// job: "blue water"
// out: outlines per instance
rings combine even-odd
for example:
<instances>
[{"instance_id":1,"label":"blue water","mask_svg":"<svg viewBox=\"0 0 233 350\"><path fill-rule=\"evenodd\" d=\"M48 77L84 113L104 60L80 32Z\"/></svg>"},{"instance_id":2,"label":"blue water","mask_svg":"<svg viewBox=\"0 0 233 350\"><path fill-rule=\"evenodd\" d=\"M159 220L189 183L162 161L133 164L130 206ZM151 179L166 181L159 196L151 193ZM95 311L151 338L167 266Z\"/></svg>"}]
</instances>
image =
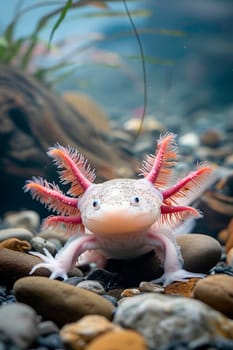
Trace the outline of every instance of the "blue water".
<instances>
[{"instance_id":1,"label":"blue water","mask_svg":"<svg viewBox=\"0 0 233 350\"><path fill-rule=\"evenodd\" d=\"M136 2L128 1L129 9L146 9L151 11L151 16L144 18L134 18L135 24L140 32L140 28L177 30L183 32L183 36L140 34L141 41L143 45L145 56L155 57L157 64L146 62L148 97L148 111L161 117L173 114L189 115L199 110L221 110L232 104L233 52L232 40L233 28L232 24L233 4L231 0L182 0L144 1ZM92 33L101 33L112 39L92 43L89 49L67 58L76 63L75 70L70 77L56 84L54 88L61 92L67 90L80 90L86 92L98 100L113 117L120 115L128 116L132 110L142 106L144 93L141 60L128 58L129 55L138 56L140 51L134 34L116 38L115 34L131 30L130 23L127 17L110 18L104 17L95 19L82 17L82 14L95 13L101 10L94 7L83 9L78 9L70 13L55 34L53 41L55 44L62 39L75 39L75 45L81 46L90 41L84 38ZM45 7L30 12L23 16L17 28L16 36L20 37L28 34L33 28L37 19L53 7ZM0 2L0 30L3 30L13 15L18 1L13 0L6 2ZM95 56L104 50L113 54L112 62L120 62L120 67L115 68L93 62L90 58ZM44 57L36 57L36 63L43 65L59 60L62 51L49 60ZM42 32L40 37L44 42L48 41L52 26L55 21L55 17ZM125 10L122 2L110 2L109 7L118 10ZM35 4L33 0L22 1L24 7Z\"/></svg>"}]
</instances>

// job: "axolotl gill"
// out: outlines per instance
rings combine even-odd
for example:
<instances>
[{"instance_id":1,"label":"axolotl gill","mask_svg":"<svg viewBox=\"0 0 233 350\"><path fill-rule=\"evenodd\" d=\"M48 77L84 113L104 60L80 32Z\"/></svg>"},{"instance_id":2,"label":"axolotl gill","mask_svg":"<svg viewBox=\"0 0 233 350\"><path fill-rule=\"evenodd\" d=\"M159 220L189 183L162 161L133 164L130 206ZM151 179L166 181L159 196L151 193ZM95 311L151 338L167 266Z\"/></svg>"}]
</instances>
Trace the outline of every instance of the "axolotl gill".
<instances>
[{"instance_id":1,"label":"axolotl gill","mask_svg":"<svg viewBox=\"0 0 233 350\"><path fill-rule=\"evenodd\" d=\"M66 280L68 271L78 262L94 262L100 267L104 267L108 258L123 259L129 259L138 257L154 249L159 256L165 273L153 282L167 285L174 281L183 280L192 277L202 277L203 275L183 270L183 259L175 239L174 228L190 216L201 217L199 211L189 205L194 193L201 188L208 180L209 176L213 169L207 164L200 165L192 172L172 185L174 169L178 160L177 147L174 134L168 133L158 139L155 155L148 155L143 162L141 169L141 179L113 179L98 184L94 184L95 174L85 157L72 147L63 147L58 144L49 149L48 153L58 167L61 183L71 186L65 195L55 183L50 183L40 177L36 177L26 182L24 189L32 194L33 198L37 199L56 214L48 217L44 220L43 226L56 228L59 224L65 227L67 232L72 236L61 250L60 249L54 258L45 248L43 254L36 252L30 253L41 258L42 262L35 265L30 273L41 267L45 267L51 271L50 278L62 277Z\"/></svg>"}]
</instances>

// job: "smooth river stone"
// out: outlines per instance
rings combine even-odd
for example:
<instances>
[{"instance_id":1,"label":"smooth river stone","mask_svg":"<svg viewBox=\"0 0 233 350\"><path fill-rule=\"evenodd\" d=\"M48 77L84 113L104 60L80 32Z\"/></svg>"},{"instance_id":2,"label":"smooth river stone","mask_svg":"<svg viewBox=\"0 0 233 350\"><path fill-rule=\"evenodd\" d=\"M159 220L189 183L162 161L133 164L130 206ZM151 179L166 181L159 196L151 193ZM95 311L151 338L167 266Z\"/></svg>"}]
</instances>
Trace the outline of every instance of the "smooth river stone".
<instances>
[{"instance_id":1,"label":"smooth river stone","mask_svg":"<svg viewBox=\"0 0 233 350\"><path fill-rule=\"evenodd\" d=\"M29 251L31 249L31 245L28 241L24 240L20 240L16 238L12 238L5 240L1 242L0 243L0 249L6 248L9 249L16 251L25 252Z\"/></svg>"},{"instance_id":2,"label":"smooth river stone","mask_svg":"<svg viewBox=\"0 0 233 350\"><path fill-rule=\"evenodd\" d=\"M120 350L118 349L127 350L149 350L149 349L144 338L138 333L134 331L130 330L121 330L117 331L112 331L105 334L101 335L92 341L85 349L86 350Z\"/></svg>"},{"instance_id":3,"label":"smooth river stone","mask_svg":"<svg viewBox=\"0 0 233 350\"><path fill-rule=\"evenodd\" d=\"M202 280L199 280L195 286L193 292L195 298L198 299L231 318L233 318L233 277L228 275L220 274L209 276Z\"/></svg>"},{"instance_id":4,"label":"smooth river stone","mask_svg":"<svg viewBox=\"0 0 233 350\"><path fill-rule=\"evenodd\" d=\"M28 276L33 266L41 262L42 260L32 255L21 252L19 252L4 248L0 250L0 282L4 282L8 285L10 285L18 279L22 277ZM34 275L43 276L48 276L52 273L48 269L44 268L38 268L34 273ZM72 268L71 274L78 276L82 276L82 272L76 268Z\"/></svg>"},{"instance_id":5,"label":"smooth river stone","mask_svg":"<svg viewBox=\"0 0 233 350\"><path fill-rule=\"evenodd\" d=\"M105 333L109 332L113 330L120 330L121 328L102 316L96 315L87 315L76 322L68 324L63 327L60 332L60 336L67 349L74 350L84 350L88 343L89 343L99 336Z\"/></svg>"},{"instance_id":6,"label":"smooth river stone","mask_svg":"<svg viewBox=\"0 0 233 350\"><path fill-rule=\"evenodd\" d=\"M28 276L33 266L41 261L40 259L32 255L21 252L15 251L5 248L0 250L0 280L8 285L14 283L18 279L25 276ZM49 276L50 272L45 268L41 268L34 272L38 275Z\"/></svg>"},{"instance_id":7,"label":"smooth river stone","mask_svg":"<svg viewBox=\"0 0 233 350\"><path fill-rule=\"evenodd\" d=\"M28 349L31 344L35 341L39 334L39 318L36 313L32 308L27 305L20 303L11 304L0 306L0 334L11 340L15 344L21 349ZM1 350L3 348L0 346Z\"/></svg>"},{"instance_id":8,"label":"smooth river stone","mask_svg":"<svg viewBox=\"0 0 233 350\"><path fill-rule=\"evenodd\" d=\"M62 326L68 323L74 322L86 315L95 314L104 316L111 320L114 307L110 302L95 293L86 290L81 288L72 286L64 283L63 282L42 277L26 277L20 279L15 283L14 288L16 299L19 301L29 305L33 308L46 319L54 321L58 326Z\"/></svg>"},{"instance_id":9,"label":"smooth river stone","mask_svg":"<svg viewBox=\"0 0 233 350\"><path fill-rule=\"evenodd\" d=\"M4 240L12 238L17 238L22 240L26 240L30 242L33 237L33 234L28 230L24 228L22 228L18 227L20 228L15 228L1 229L0 232L0 242L4 241Z\"/></svg>"},{"instance_id":10,"label":"smooth river stone","mask_svg":"<svg viewBox=\"0 0 233 350\"><path fill-rule=\"evenodd\" d=\"M34 232L39 229L40 221L40 217L38 213L34 211L30 210L22 210L24 211L16 212L9 212L5 214L4 219L4 223L5 223L12 227L21 227L25 228Z\"/></svg>"},{"instance_id":11,"label":"smooth river stone","mask_svg":"<svg viewBox=\"0 0 233 350\"><path fill-rule=\"evenodd\" d=\"M178 245L180 246L182 255L184 260L184 268L189 271L196 272L207 273L211 268L215 266L220 259L222 250L221 246L217 240L207 235L201 234L197 234L189 234L179 235L176 237Z\"/></svg>"}]
</instances>

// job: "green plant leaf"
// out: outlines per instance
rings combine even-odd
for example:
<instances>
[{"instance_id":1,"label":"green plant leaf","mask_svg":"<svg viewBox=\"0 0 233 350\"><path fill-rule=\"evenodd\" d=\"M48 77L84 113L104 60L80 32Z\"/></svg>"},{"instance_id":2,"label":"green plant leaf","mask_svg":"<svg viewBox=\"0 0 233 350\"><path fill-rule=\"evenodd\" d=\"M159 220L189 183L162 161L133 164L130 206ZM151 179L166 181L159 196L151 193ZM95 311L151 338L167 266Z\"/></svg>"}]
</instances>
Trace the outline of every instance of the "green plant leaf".
<instances>
[{"instance_id":1,"label":"green plant leaf","mask_svg":"<svg viewBox=\"0 0 233 350\"><path fill-rule=\"evenodd\" d=\"M127 13L126 13L123 11L105 11L103 12L98 12L92 13L94 12L88 13L83 13L78 16L80 17L85 18L89 18L108 17L127 17ZM131 11L131 15L135 16L144 17L149 17L151 14L152 13L148 10L143 9L139 10L133 10ZM76 15L75 17L77 17Z\"/></svg>"},{"instance_id":2,"label":"green plant leaf","mask_svg":"<svg viewBox=\"0 0 233 350\"><path fill-rule=\"evenodd\" d=\"M3 36L1 37L0 38L0 46L3 47L8 47L8 42L4 36Z\"/></svg>"},{"instance_id":3,"label":"green plant leaf","mask_svg":"<svg viewBox=\"0 0 233 350\"><path fill-rule=\"evenodd\" d=\"M61 23L64 19L67 13L68 9L70 9L70 8L72 4L72 0L67 0L66 4L61 12L61 13L58 19L52 29L49 39L49 46L51 42L55 32Z\"/></svg>"}]
</instances>

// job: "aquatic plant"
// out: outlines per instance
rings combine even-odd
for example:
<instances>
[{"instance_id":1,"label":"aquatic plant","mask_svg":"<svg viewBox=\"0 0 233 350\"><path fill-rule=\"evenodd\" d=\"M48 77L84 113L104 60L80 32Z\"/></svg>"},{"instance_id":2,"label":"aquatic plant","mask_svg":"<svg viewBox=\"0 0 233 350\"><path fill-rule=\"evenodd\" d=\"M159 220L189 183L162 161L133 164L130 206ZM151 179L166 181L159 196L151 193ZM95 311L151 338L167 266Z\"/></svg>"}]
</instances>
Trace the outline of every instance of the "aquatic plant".
<instances>
[{"instance_id":1,"label":"aquatic plant","mask_svg":"<svg viewBox=\"0 0 233 350\"><path fill-rule=\"evenodd\" d=\"M67 13L72 12L76 16L72 19L77 21L77 16L84 18L88 21L96 18L117 17L128 16L126 11L115 10L110 4L112 2L122 2L122 0L103 1L80 0L76 1L68 0L65 3L60 1L46 1L35 3L29 6L22 8L22 1L18 1L18 6L16 7L15 14L7 26L0 35L0 62L12 65L42 80L46 80L48 73L53 73L53 78L55 78L55 73L61 72L60 79L63 75L65 69L65 75L72 73L77 68L77 64L83 64L84 60L79 61L79 57L85 50L90 58L88 62L101 64L116 68L121 66L124 61L123 56L111 51L96 49L95 44L101 41L111 41L121 37L130 36L134 34L131 29L116 33L118 34L89 33L89 35L78 35L60 40L55 40L57 30L67 18ZM46 13L37 20L34 29L25 36L16 36L16 30L17 26L23 19L24 15L30 13L39 8L46 8ZM155 28L137 28L138 34L161 35L178 36L186 34L184 32ZM131 16L144 17L150 16L150 11L146 9L130 10ZM169 65L173 63L169 60L158 59L154 57L143 57L151 63ZM47 41L42 38L41 33L48 25L52 27ZM142 59L140 55L134 54L125 58L136 59ZM91 11L81 11L82 8L92 7ZM43 56L43 64L39 61ZM136 2L136 0L131 0L131 2ZM51 11L48 10L52 7Z\"/></svg>"}]
</instances>

